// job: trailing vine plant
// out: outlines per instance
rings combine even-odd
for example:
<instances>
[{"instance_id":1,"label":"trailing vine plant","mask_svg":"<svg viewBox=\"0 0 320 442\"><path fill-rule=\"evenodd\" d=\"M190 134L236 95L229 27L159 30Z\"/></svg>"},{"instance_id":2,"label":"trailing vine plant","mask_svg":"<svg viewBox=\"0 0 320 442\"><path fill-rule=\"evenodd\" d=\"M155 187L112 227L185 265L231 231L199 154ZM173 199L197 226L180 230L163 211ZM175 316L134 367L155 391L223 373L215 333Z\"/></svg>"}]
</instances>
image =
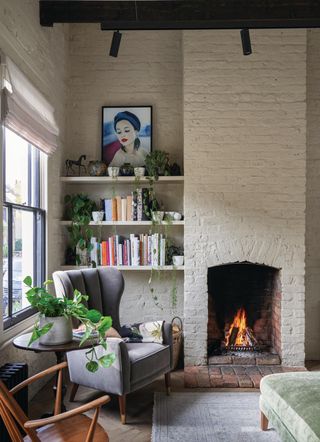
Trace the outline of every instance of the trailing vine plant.
<instances>
[{"instance_id":1,"label":"trailing vine plant","mask_svg":"<svg viewBox=\"0 0 320 442\"><path fill-rule=\"evenodd\" d=\"M92 229L89 226L91 219L92 211L96 210L96 203L90 199L86 194L76 194L74 195L66 195L64 200L66 207L66 217L71 220L71 225L68 229L70 240L70 245L74 253L77 265L80 265L81 261L79 250L83 251L87 250L88 254L92 249L91 239L93 235Z\"/></svg>"}]
</instances>

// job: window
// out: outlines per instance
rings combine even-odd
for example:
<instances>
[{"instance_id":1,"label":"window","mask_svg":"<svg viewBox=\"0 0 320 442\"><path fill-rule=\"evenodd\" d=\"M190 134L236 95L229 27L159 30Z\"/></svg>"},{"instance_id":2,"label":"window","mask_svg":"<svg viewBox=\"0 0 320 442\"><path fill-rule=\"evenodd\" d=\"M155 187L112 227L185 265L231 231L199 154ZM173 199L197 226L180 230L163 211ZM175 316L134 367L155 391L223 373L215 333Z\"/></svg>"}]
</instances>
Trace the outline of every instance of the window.
<instances>
[{"instance_id":1,"label":"window","mask_svg":"<svg viewBox=\"0 0 320 442\"><path fill-rule=\"evenodd\" d=\"M5 329L17 323L35 312L30 308L25 294L26 288L23 283L24 277L28 275L32 276L34 283L40 286L45 276L45 211L42 202L41 176L43 160L43 153L9 129L4 129L3 167L3 266L3 316Z\"/></svg>"}]
</instances>

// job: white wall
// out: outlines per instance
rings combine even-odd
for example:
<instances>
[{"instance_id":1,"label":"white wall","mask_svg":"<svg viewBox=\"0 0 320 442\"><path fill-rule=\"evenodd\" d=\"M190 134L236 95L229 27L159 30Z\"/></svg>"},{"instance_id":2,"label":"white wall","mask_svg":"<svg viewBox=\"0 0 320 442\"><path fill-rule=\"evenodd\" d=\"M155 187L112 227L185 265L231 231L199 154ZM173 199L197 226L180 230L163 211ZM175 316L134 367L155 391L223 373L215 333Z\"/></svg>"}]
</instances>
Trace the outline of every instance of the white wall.
<instances>
[{"instance_id":1,"label":"white wall","mask_svg":"<svg viewBox=\"0 0 320 442\"><path fill-rule=\"evenodd\" d=\"M210 31L184 32L183 42L184 58L184 108L185 208L186 219L185 234L185 325L186 335L185 352L187 364L205 363L207 328L207 268L214 265L245 260L281 268L282 298L282 356L284 365L304 365L305 292L304 288L305 242L306 130L306 30L281 31L252 31L253 53L249 58L242 55L239 31Z\"/></svg>"},{"instance_id":2,"label":"white wall","mask_svg":"<svg viewBox=\"0 0 320 442\"><path fill-rule=\"evenodd\" d=\"M50 187L48 194L48 211L47 215L48 239L48 258L47 265L49 274L56 269L60 262L61 245L61 237L57 220L60 216L60 185L59 180L61 153L64 147L65 131L66 68L68 43L67 38L67 27L60 25L53 28L42 28L39 23L39 0L0 0L0 47L20 68L25 74L46 97L56 109L56 117L61 131L59 152L48 159L48 180ZM10 341L5 347L0 347L0 365L12 361L18 362L25 361L30 365L30 374L37 372L49 365L54 361L53 357L40 358L31 352L18 351L12 348ZM10 332L5 334L0 329L0 344L9 337ZM23 325L29 324L30 320Z\"/></svg>"},{"instance_id":3,"label":"white wall","mask_svg":"<svg viewBox=\"0 0 320 442\"><path fill-rule=\"evenodd\" d=\"M182 66L181 33L172 31L164 32L123 32L120 50L117 58L109 57L108 53L113 32L102 32L98 24L70 25L70 44L69 61L70 65L68 111L68 142L63 158L77 158L82 154L87 154L87 160L101 159L101 107L105 105L153 105L153 148L168 151L172 159L182 165L183 161L182 81ZM125 272L125 290L121 304L121 321L125 323L160 318L170 320L175 313L183 315L183 272L176 272L178 292L178 304L174 312L171 305L172 272L161 273L161 282L155 277L154 288L163 309L158 308L152 298L148 283L150 272ZM183 186L157 186L157 194L167 210L183 210ZM97 197L112 197L112 188L95 186L70 186L65 192L75 192L84 191ZM131 186L117 185L114 192L123 196L128 195L132 190ZM172 226L173 235L183 244L183 229ZM114 233L114 229L103 228L101 236L106 237ZM128 228L117 228L117 234L128 234ZM130 232L143 233L146 229L134 230Z\"/></svg>"},{"instance_id":4,"label":"white wall","mask_svg":"<svg viewBox=\"0 0 320 442\"><path fill-rule=\"evenodd\" d=\"M320 39L320 30L309 30L307 34L307 42L308 46L307 59L307 177L306 200L306 355L307 359L320 360L320 347L319 343L320 337L320 250L319 246L320 242L320 227L319 223L320 207L320 92L320 55L319 51Z\"/></svg>"}]
</instances>

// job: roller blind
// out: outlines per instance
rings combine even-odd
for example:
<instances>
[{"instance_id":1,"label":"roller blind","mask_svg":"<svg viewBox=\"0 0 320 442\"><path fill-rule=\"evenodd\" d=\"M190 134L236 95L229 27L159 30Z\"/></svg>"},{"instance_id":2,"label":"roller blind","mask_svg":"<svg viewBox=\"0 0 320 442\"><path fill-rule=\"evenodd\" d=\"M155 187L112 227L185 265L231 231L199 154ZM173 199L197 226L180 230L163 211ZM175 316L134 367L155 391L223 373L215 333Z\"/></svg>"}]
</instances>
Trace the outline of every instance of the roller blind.
<instances>
[{"instance_id":1,"label":"roller blind","mask_svg":"<svg viewBox=\"0 0 320 442\"><path fill-rule=\"evenodd\" d=\"M54 109L48 101L34 86L9 57L1 55L2 80L1 99L1 122L7 127L47 154L53 154L56 150L58 146L58 140L59 130L54 115Z\"/></svg>"}]
</instances>

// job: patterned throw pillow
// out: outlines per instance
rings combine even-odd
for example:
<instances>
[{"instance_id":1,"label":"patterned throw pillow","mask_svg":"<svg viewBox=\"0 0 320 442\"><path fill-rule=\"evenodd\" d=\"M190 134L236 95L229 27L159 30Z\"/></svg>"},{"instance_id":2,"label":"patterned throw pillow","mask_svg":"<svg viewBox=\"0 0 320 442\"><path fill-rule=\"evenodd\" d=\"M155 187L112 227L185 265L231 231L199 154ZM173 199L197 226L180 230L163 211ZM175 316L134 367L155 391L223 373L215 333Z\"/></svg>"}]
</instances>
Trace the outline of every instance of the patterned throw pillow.
<instances>
[{"instance_id":1,"label":"patterned throw pillow","mask_svg":"<svg viewBox=\"0 0 320 442\"><path fill-rule=\"evenodd\" d=\"M121 327L120 332L121 337L124 338L124 342L147 343L152 342L162 344L163 342L162 330L164 321L153 321L151 322L137 323L130 325L125 325Z\"/></svg>"}]
</instances>

